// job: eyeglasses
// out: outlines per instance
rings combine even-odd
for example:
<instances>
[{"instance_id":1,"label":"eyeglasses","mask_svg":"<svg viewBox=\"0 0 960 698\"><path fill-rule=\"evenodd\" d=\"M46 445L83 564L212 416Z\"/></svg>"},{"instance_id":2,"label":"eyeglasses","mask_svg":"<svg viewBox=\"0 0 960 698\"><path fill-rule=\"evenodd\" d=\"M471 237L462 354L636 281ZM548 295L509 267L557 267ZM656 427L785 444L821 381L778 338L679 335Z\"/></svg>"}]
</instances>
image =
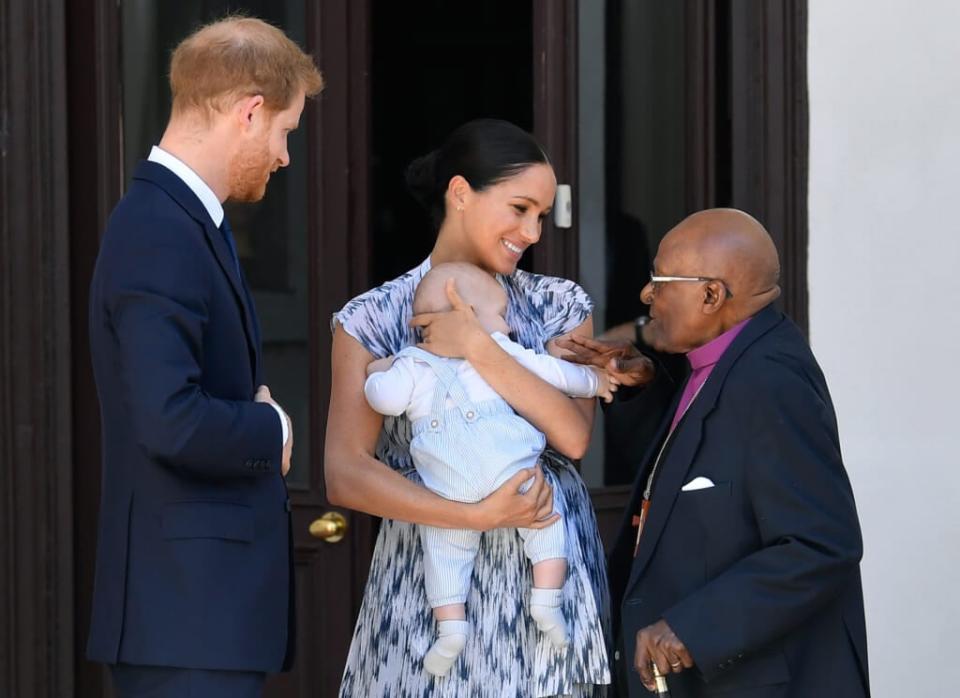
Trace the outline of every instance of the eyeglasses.
<instances>
[{"instance_id":1,"label":"eyeglasses","mask_svg":"<svg viewBox=\"0 0 960 698\"><path fill-rule=\"evenodd\" d=\"M674 282L710 282L715 281L719 282L723 285L727 298L732 298L733 295L726 282L721 279L713 277L691 276L676 276L656 275L652 270L650 273L650 281L654 291L659 290L659 284Z\"/></svg>"}]
</instances>

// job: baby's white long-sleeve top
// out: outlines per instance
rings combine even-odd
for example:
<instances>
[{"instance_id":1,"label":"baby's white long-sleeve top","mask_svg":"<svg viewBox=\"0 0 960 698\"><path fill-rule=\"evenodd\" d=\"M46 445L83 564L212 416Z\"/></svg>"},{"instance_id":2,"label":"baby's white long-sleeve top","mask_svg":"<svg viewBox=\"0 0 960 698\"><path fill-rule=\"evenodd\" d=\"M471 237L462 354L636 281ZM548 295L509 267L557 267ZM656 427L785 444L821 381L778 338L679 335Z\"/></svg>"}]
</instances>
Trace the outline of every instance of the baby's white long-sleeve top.
<instances>
[{"instance_id":1,"label":"baby's white long-sleeve top","mask_svg":"<svg viewBox=\"0 0 960 698\"><path fill-rule=\"evenodd\" d=\"M406 412L409 419L415 421L429 415L437 378L430 366L410 356L399 356L389 370L372 374L366 380L364 390L368 403L380 414L398 416ZM524 348L499 331L490 335L501 347L527 369L571 397L595 397L599 387L599 379L593 369ZM496 399L500 396L465 359L442 359L454 370L470 401L476 403ZM452 407L454 403L448 398L446 407Z\"/></svg>"}]
</instances>

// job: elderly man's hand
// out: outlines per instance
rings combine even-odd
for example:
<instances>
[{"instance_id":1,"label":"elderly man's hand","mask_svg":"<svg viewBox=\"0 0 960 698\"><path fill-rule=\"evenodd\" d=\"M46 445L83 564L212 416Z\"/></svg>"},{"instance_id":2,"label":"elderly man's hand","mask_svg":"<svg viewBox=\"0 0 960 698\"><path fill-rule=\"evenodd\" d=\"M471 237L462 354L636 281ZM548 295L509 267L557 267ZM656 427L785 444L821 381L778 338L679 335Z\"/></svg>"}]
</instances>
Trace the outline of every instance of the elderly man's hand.
<instances>
[{"instance_id":1,"label":"elderly man's hand","mask_svg":"<svg viewBox=\"0 0 960 698\"><path fill-rule=\"evenodd\" d=\"M640 630L637 635L635 658L635 668L638 672L645 687L651 692L655 690L655 681L651 664L656 663L659 673L664 676L673 673L679 673L694 666L694 662L683 642L678 638L666 622L661 620Z\"/></svg>"},{"instance_id":2,"label":"elderly man's hand","mask_svg":"<svg viewBox=\"0 0 960 698\"><path fill-rule=\"evenodd\" d=\"M654 366L652 361L637 350L633 344L625 340L603 341L570 334L569 336L557 341L557 345L571 353L563 357L571 361L604 369L622 386L630 387L649 384L654 378Z\"/></svg>"}]
</instances>

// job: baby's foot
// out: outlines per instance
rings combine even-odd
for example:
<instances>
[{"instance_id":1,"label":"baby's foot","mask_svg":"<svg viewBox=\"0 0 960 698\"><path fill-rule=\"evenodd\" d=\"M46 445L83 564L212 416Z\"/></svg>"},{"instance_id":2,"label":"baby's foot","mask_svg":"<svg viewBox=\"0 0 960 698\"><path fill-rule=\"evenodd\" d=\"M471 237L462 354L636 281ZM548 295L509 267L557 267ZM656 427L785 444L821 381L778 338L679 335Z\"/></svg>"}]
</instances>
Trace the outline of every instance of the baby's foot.
<instances>
[{"instance_id":1,"label":"baby's foot","mask_svg":"<svg viewBox=\"0 0 960 698\"><path fill-rule=\"evenodd\" d=\"M544 633L552 643L559 648L565 647L568 642L566 623L561 610L562 590L558 589L543 589L533 588L531 594L531 601L530 612L540 631Z\"/></svg>"},{"instance_id":2,"label":"baby's foot","mask_svg":"<svg viewBox=\"0 0 960 698\"><path fill-rule=\"evenodd\" d=\"M445 620L437 622L437 638L427 653L424 659L424 667L427 672L436 676L445 676L465 646L470 627L468 622L463 620Z\"/></svg>"}]
</instances>

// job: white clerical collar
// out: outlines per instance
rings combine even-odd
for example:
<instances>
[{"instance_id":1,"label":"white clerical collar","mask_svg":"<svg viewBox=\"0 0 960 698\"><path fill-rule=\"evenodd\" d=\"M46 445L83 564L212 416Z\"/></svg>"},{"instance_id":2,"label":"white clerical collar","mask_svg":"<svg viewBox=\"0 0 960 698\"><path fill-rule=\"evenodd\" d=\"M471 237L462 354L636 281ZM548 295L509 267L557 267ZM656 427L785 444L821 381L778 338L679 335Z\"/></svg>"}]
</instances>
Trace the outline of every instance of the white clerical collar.
<instances>
[{"instance_id":1,"label":"white clerical collar","mask_svg":"<svg viewBox=\"0 0 960 698\"><path fill-rule=\"evenodd\" d=\"M181 179L201 201L208 213L215 226L219 228L224 217L224 210L215 193L188 165L168 152L154 145L149 155L148 160L165 166Z\"/></svg>"}]
</instances>

